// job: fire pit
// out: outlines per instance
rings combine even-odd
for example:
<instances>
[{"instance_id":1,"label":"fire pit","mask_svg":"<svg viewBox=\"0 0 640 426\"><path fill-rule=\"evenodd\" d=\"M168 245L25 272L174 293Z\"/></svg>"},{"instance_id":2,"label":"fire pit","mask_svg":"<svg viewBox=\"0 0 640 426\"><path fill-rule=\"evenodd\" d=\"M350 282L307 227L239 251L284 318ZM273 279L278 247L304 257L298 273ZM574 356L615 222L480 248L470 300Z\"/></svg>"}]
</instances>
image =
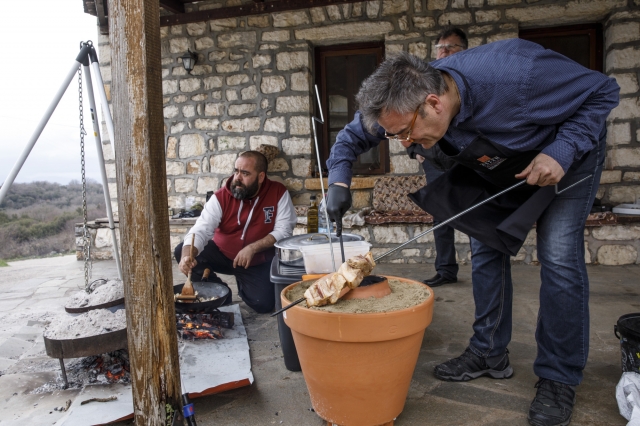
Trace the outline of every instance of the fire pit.
<instances>
[{"instance_id":1,"label":"fire pit","mask_svg":"<svg viewBox=\"0 0 640 426\"><path fill-rule=\"evenodd\" d=\"M223 338L221 327L229 328L233 328L233 316L225 312L215 311L216 312L205 314L176 314L177 328L178 335L183 338L190 338L191 340L202 339L219 339Z\"/></svg>"},{"instance_id":2,"label":"fire pit","mask_svg":"<svg viewBox=\"0 0 640 426\"><path fill-rule=\"evenodd\" d=\"M43 336L47 355L59 359L66 389L69 384L64 363L64 358L76 358L92 356L128 348L126 324L124 322L124 309L114 314L107 310L93 310L75 317L66 317L46 330Z\"/></svg>"}]
</instances>

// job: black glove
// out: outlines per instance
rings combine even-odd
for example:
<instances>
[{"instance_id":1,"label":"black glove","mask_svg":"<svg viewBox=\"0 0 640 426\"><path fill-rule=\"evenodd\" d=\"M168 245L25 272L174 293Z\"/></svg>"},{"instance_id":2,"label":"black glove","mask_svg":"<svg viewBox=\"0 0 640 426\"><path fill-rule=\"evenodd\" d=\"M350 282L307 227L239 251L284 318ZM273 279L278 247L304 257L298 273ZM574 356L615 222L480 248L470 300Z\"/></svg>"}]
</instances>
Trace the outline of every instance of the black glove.
<instances>
[{"instance_id":1,"label":"black glove","mask_svg":"<svg viewBox=\"0 0 640 426\"><path fill-rule=\"evenodd\" d=\"M330 220L336 222L336 235L339 236L342 234L342 219L347 210L351 207L351 196L350 189L336 184L333 184L329 186L327 197L327 203L326 207L328 216Z\"/></svg>"}]
</instances>

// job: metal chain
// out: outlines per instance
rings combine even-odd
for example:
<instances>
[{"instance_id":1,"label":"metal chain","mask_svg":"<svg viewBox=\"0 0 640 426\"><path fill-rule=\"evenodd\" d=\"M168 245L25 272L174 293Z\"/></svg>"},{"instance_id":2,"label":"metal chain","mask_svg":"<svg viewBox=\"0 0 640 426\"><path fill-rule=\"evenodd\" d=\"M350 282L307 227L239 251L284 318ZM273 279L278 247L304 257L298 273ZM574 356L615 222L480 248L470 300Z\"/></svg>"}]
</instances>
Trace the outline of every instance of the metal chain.
<instances>
[{"instance_id":1,"label":"metal chain","mask_svg":"<svg viewBox=\"0 0 640 426\"><path fill-rule=\"evenodd\" d=\"M82 196L83 224L82 238L83 246L85 289L87 293L91 293L89 282L91 278L92 270L92 265L90 249L91 243L90 233L87 224L88 220L87 207L86 186L85 163L85 156L84 137L87 133L84 128L83 115L83 99L82 76L82 67L79 67L78 72L79 98L80 139L81 161Z\"/></svg>"}]
</instances>

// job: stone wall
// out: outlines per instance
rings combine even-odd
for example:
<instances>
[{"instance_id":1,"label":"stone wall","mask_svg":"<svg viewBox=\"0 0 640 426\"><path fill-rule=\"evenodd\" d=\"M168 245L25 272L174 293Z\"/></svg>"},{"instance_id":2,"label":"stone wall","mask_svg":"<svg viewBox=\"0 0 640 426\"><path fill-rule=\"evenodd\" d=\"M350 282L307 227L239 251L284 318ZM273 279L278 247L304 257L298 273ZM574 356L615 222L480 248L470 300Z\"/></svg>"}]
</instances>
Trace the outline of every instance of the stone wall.
<instances>
[{"instance_id":1,"label":"stone wall","mask_svg":"<svg viewBox=\"0 0 640 426\"><path fill-rule=\"evenodd\" d=\"M626 9L611 12L605 22L605 72L616 79L620 87L620 104L611 114L609 119L607 143L608 147L605 166L598 195L603 201L614 205L633 202L640 197L640 105L638 75L640 64L640 10L630 10Z\"/></svg>"},{"instance_id":2,"label":"stone wall","mask_svg":"<svg viewBox=\"0 0 640 426\"><path fill-rule=\"evenodd\" d=\"M269 177L287 185L295 204L307 204L310 193L319 191L319 180L311 177L312 164L315 160L310 121L313 106L312 87L314 79L313 48L319 46L368 41L384 41L387 55L405 50L425 59L435 58L435 35L449 22L468 32L470 47L518 36L518 29L600 22L605 28L605 72L617 79L621 87L621 105L609 116L608 156L598 195L606 204L633 202L640 194L640 125L640 105L638 77L640 66L640 1L614 0L535 1L511 0L376 0L365 2L312 8L287 12L208 21L161 28L168 207L184 208L186 196L203 202L207 191L218 189L230 174L239 152L266 144L278 147L281 153L269 166ZM422 172L417 161L408 159L401 144L390 144L391 175L409 175ZM355 177L352 187L355 208L370 206L374 177ZM117 214L114 154L105 129L103 133L105 156L114 210ZM101 66L108 93L111 79L108 37L101 35L99 43ZM385 243L375 237L375 233L412 233L412 226L390 226L368 230L376 245ZM190 75L184 71L180 58L188 49L198 54L198 64ZM189 10L200 10L240 4L240 2L205 1L187 6ZM429 245L423 245L416 256L430 258ZM534 253L529 251L523 261L535 261Z\"/></svg>"},{"instance_id":3,"label":"stone wall","mask_svg":"<svg viewBox=\"0 0 640 426\"><path fill-rule=\"evenodd\" d=\"M588 264L617 265L636 264L640 263L640 222L599 226L588 226L585 230L585 259ZM357 226L344 231L363 236L365 240L371 243L374 256L385 253L421 233L431 228L431 225L399 224ZM383 263L435 263L435 246L433 234L427 234L415 242L383 259ZM112 237L107 223L90 223L90 229L92 244L91 255L94 260L112 259ZM535 229L532 229L518 255L512 258L512 263L538 264ZM195 219L170 220L171 247L175 247L180 243L190 227L195 223ZM455 231L455 243L458 261L463 264L469 262L471 258L469 240L465 234ZM82 260L82 224L76 224L77 258ZM307 233L306 225L298 224L294 230L295 235Z\"/></svg>"}]
</instances>

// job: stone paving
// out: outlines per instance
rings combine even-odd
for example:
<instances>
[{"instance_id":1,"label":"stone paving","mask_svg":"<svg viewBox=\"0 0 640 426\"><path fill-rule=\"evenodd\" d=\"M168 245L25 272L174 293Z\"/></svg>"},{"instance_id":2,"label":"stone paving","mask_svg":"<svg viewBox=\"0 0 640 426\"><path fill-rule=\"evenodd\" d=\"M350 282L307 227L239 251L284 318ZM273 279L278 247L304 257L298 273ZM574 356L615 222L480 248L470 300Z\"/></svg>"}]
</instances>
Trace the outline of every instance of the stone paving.
<instances>
[{"instance_id":1,"label":"stone paving","mask_svg":"<svg viewBox=\"0 0 640 426\"><path fill-rule=\"evenodd\" d=\"M396 420L395 425L525 425L528 406L535 393L532 365L536 353L534 335L538 304L539 268L531 265L514 265L514 322L510 358L515 371L513 378L508 380L479 379L464 383L441 382L433 377L432 370L435 365L461 353L467 345L473 319L473 305L469 265L462 265L458 283L437 287L433 322L427 329L404 411ZM75 395L79 390L59 390L37 394L30 393L45 383L55 381L61 383L59 361L46 356L42 336L45 325L56 315L64 315L65 299L84 283L82 264L71 256L12 262L0 271L0 425L51 425L64 414L53 410ZM251 386L195 400L198 425L298 425L321 426L324 422L313 412L302 373L289 371L284 367L275 318L255 313L240 303L249 339L255 383ZM613 326L621 314L640 311L640 265L614 267L590 266L591 292L591 348L583 384L577 388L577 401L572 425L623 425L627 422L618 413L614 392L621 373L619 344L613 332ZM431 265L381 264L376 269L376 273L421 279L434 273ZM94 262L94 277L117 277L114 261ZM234 293L234 300L238 300L234 280L230 277L222 277L229 280ZM174 268L175 283L185 281Z\"/></svg>"}]
</instances>

